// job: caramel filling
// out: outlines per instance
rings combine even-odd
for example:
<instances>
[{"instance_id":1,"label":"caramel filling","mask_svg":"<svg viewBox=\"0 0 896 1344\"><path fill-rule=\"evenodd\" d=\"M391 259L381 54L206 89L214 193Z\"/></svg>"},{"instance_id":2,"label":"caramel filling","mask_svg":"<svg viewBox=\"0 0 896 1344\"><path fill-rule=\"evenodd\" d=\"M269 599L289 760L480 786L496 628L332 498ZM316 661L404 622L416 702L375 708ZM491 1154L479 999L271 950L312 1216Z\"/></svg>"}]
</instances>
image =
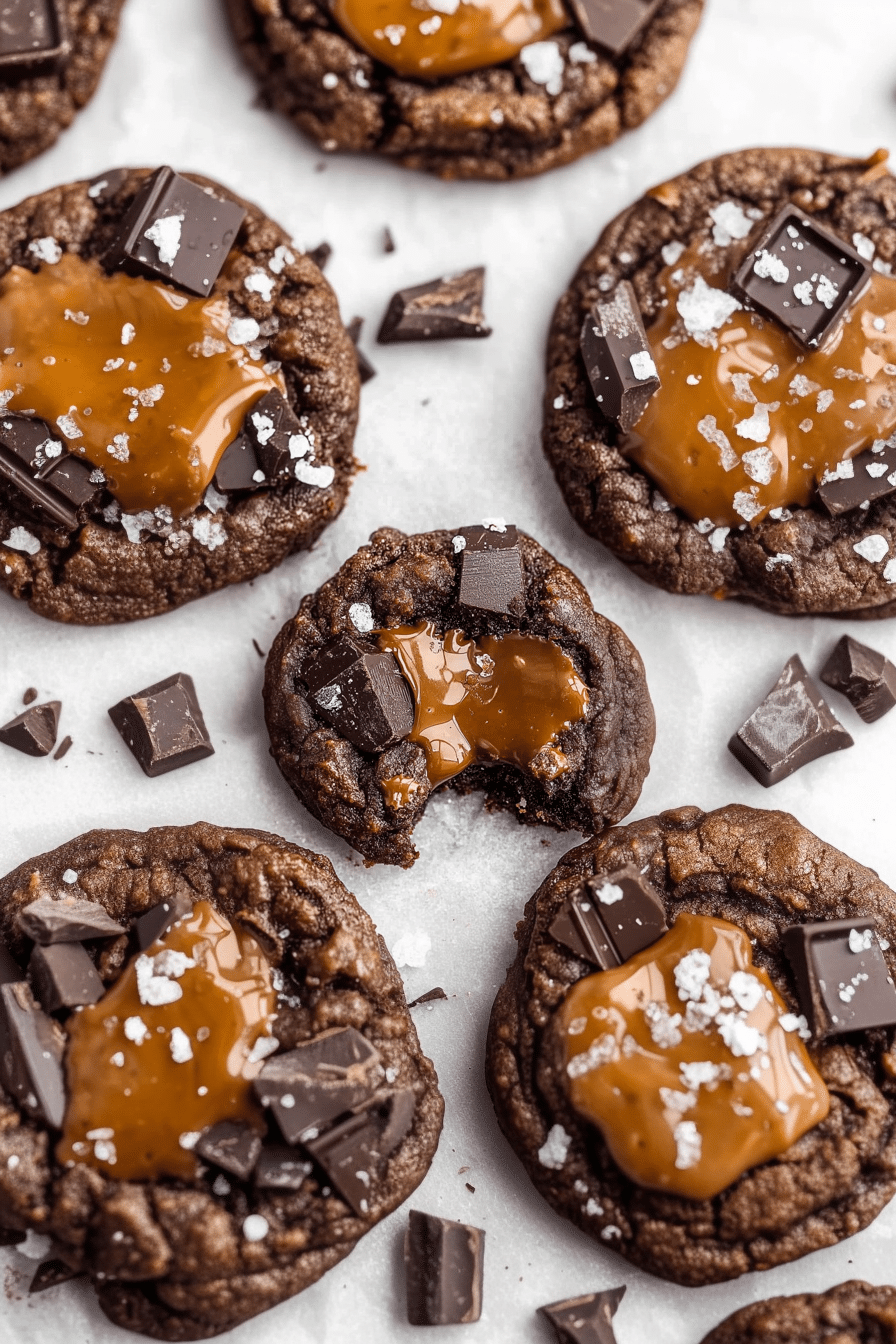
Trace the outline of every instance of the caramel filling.
<instances>
[{"instance_id":1,"label":"caramel filling","mask_svg":"<svg viewBox=\"0 0 896 1344\"><path fill-rule=\"evenodd\" d=\"M503 63L515 57L528 44L541 40L570 24L560 0L463 0L457 5L448 0L333 0L332 11L337 22L355 43L398 74L411 77L440 78Z\"/></svg>"},{"instance_id":2,"label":"caramel filling","mask_svg":"<svg viewBox=\"0 0 896 1344\"><path fill-rule=\"evenodd\" d=\"M251 1081L260 1071L276 1003L269 964L254 939L233 926L207 902L200 901L191 913L131 964L98 1003L72 1015L68 1022L67 1079L70 1099L57 1155L61 1164L84 1163L120 1179L193 1178L198 1163L190 1147L205 1127L226 1120L248 1122L263 1131L263 1116L251 1093Z\"/></svg>"},{"instance_id":3,"label":"caramel filling","mask_svg":"<svg viewBox=\"0 0 896 1344\"><path fill-rule=\"evenodd\" d=\"M786 1151L803 1134L827 1116L830 1097L799 1036L802 1021L789 1012L765 972L753 966L748 935L729 921L681 913L669 933L617 969L589 975L572 987L557 1015L565 1080L572 1105L587 1120L599 1128L617 1165L638 1185L706 1200L726 1189L745 1171Z\"/></svg>"},{"instance_id":4,"label":"caramel filling","mask_svg":"<svg viewBox=\"0 0 896 1344\"><path fill-rule=\"evenodd\" d=\"M176 517L195 508L200 502L224 450L240 431L248 408L267 391L283 388L281 377L264 373L264 367L226 337L231 320L226 300L190 298L162 284L116 272L108 276L99 265L67 252L56 265L42 265L37 273L14 266L0 281L0 389L12 393L8 409L46 419L55 438L102 470L116 499L127 513L167 506Z\"/></svg>"},{"instance_id":5,"label":"caramel filling","mask_svg":"<svg viewBox=\"0 0 896 1344\"><path fill-rule=\"evenodd\" d=\"M896 430L896 281L874 272L869 288L852 307L840 328L820 351L806 352L774 321L731 307L735 301L723 293L736 262L730 249L693 243L657 280L666 305L647 331L661 385L622 447L641 466L668 499L691 518L729 527L758 522L771 510L808 505L823 474ZM701 333L700 323L713 321L728 299L730 317Z\"/></svg>"},{"instance_id":6,"label":"caramel filling","mask_svg":"<svg viewBox=\"0 0 896 1344\"><path fill-rule=\"evenodd\" d=\"M379 648L393 652L415 696L416 716L410 739L425 748L428 777L434 786L452 778L476 760L504 761L528 770L535 757L553 743L558 734L585 716L589 692L566 654L551 641L523 633L484 637L478 644L454 629L439 637L432 622L379 632Z\"/></svg>"}]
</instances>

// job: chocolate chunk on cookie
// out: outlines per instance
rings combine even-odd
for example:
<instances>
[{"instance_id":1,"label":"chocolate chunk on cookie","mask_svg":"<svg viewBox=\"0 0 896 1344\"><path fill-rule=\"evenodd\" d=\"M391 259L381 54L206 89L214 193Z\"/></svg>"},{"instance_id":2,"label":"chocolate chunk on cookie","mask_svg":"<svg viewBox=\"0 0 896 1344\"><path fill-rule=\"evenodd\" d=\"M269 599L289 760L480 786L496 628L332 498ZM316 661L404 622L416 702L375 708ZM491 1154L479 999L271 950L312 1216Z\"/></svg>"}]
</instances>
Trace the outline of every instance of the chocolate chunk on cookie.
<instances>
[{"instance_id":1,"label":"chocolate chunk on cookie","mask_svg":"<svg viewBox=\"0 0 896 1344\"><path fill-rule=\"evenodd\" d=\"M654 741L654 716L639 655L621 630L595 611L582 584L531 538L497 518L480 525L413 535L383 528L314 594L308 596L278 636L268 657L264 694L271 753L296 796L314 815L372 861L411 865L417 856L411 836L435 787L484 791L487 806L514 812L520 821L590 832L625 814L636 804Z\"/></svg>"},{"instance_id":2,"label":"chocolate chunk on cookie","mask_svg":"<svg viewBox=\"0 0 896 1344\"><path fill-rule=\"evenodd\" d=\"M733 1313L705 1336L702 1344L764 1344L773 1339L776 1344L821 1344L836 1340L838 1344L872 1344L896 1338L896 1288L887 1285L875 1286L859 1279L835 1286L823 1293L776 1297L750 1304Z\"/></svg>"}]
</instances>

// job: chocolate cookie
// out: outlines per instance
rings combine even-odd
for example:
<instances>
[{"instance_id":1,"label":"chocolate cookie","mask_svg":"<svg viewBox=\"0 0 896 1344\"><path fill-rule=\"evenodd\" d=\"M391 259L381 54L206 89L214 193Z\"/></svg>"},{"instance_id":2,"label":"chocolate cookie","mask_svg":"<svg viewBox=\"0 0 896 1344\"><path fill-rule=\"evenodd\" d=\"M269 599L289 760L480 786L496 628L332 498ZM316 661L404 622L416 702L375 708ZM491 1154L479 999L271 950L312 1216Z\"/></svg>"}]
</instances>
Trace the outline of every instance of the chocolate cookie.
<instances>
[{"instance_id":1,"label":"chocolate cookie","mask_svg":"<svg viewBox=\"0 0 896 1344\"><path fill-rule=\"evenodd\" d=\"M538 1190L557 1212L639 1267L681 1285L700 1286L785 1263L850 1236L870 1223L896 1192L896 1069L892 1049L896 1008L896 895L873 873L817 838L786 814L732 805L708 814L690 806L604 833L567 854L529 902L517 934L520 950L493 1007L487 1051L487 1081L501 1127Z\"/></svg>"},{"instance_id":2,"label":"chocolate cookie","mask_svg":"<svg viewBox=\"0 0 896 1344\"><path fill-rule=\"evenodd\" d=\"M629 812L639 797L654 739L654 718L640 657L623 632L595 611L582 584L535 541L498 519L479 526L411 535L382 528L317 592L304 598L297 614L280 632L268 657L264 693L271 752L293 791L310 811L371 861L411 865L417 856L411 836L434 789L441 785L463 793L484 790L488 807L513 811L520 821L590 831Z\"/></svg>"},{"instance_id":3,"label":"chocolate cookie","mask_svg":"<svg viewBox=\"0 0 896 1344\"><path fill-rule=\"evenodd\" d=\"M775 1344L820 1344L824 1341L839 1344L889 1344L896 1339L896 1289L886 1285L874 1286L858 1279L839 1285L823 1293L778 1297L749 1305L731 1315L705 1337L703 1344Z\"/></svg>"},{"instance_id":4,"label":"chocolate cookie","mask_svg":"<svg viewBox=\"0 0 896 1344\"><path fill-rule=\"evenodd\" d=\"M721 156L653 189L606 228L557 307L549 339L543 446L571 511L579 524L646 580L672 592L739 598L787 614L848 614L865 619L896 612L896 285L892 273L896 247L896 182L886 169L883 151L861 161L800 149L755 149Z\"/></svg>"},{"instance_id":5,"label":"chocolate cookie","mask_svg":"<svg viewBox=\"0 0 896 1344\"><path fill-rule=\"evenodd\" d=\"M459 6L408 0L294 0L273 7L265 0L225 0L239 47L261 84L263 100L288 117L326 151L375 152L446 178L512 179L541 173L611 143L624 131L641 124L675 88L703 9L703 0L522 0L515 7L479 0Z\"/></svg>"},{"instance_id":6,"label":"chocolate cookie","mask_svg":"<svg viewBox=\"0 0 896 1344\"><path fill-rule=\"evenodd\" d=\"M348 1254L363 1235L404 1201L425 1175L437 1144L444 1109L432 1063L422 1055L397 972L373 925L324 858L269 834L199 825L146 832L94 831L24 864L0 882L0 1111L0 1204L4 1228L47 1234L64 1275L89 1274L104 1312L117 1324L161 1340L205 1339L223 1332L307 1287Z\"/></svg>"},{"instance_id":7,"label":"chocolate cookie","mask_svg":"<svg viewBox=\"0 0 896 1344\"><path fill-rule=\"evenodd\" d=\"M354 469L352 444L358 413L359 381L354 349L340 319L336 299L316 265L260 210L204 178L161 170L113 170L95 180L56 188L0 214L0 411L0 584L44 617L81 624L122 622L159 614L219 588L257 576L313 543L345 503Z\"/></svg>"}]
</instances>

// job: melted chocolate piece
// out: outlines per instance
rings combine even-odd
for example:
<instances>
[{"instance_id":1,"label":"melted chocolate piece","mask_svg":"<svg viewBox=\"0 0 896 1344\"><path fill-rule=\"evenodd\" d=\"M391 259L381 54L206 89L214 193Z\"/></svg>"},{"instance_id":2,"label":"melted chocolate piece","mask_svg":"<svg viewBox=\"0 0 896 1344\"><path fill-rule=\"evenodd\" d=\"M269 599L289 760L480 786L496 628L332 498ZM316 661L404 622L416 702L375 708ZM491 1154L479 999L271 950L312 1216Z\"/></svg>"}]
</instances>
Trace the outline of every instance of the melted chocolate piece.
<instances>
[{"instance_id":1,"label":"melted chocolate piece","mask_svg":"<svg viewBox=\"0 0 896 1344\"><path fill-rule=\"evenodd\" d=\"M255 1186L260 1189L287 1190L295 1191L301 1188L302 1184L313 1169L311 1163L300 1158L294 1148L284 1145L266 1145L261 1153L255 1172Z\"/></svg>"},{"instance_id":2,"label":"melted chocolate piece","mask_svg":"<svg viewBox=\"0 0 896 1344\"><path fill-rule=\"evenodd\" d=\"M214 478L214 485L217 490L224 493L232 493L258 490L268 484L265 474L261 469L255 448L249 435L243 431L226 448L217 466Z\"/></svg>"},{"instance_id":3,"label":"melted chocolate piece","mask_svg":"<svg viewBox=\"0 0 896 1344\"><path fill-rule=\"evenodd\" d=\"M139 949L143 952L156 941L164 936L174 923L191 915L194 903L183 893L179 893L153 907L138 918L134 924L134 931Z\"/></svg>"},{"instance_id":4,"label":"melted chocolate piece","mask_svg":"<svg viewBox=\"0 0 896 1344\"><path fill-rule=\"evenodd\" d=\"M818 349L839 326L851 304L857 299L871 278L872 264L834 233L793 206L788 204L760 231L730 283L731 291L749 306L780 323L802 346Z\"/></svg>"},{"instance_id":5,"label":"melted chocolate piece","mask_svg":"<svg viewBox=\"0 0 896 1344\"><path fill-rule=\"evenodd\" d=\"M30 756L37 757L44 757L50 754L56 742L61 702L54 701L31 707L0 728L0 742Z\"/></svg>"},{"instance_id":6,"label":"melted chocolate piece","mask_svg":"<svg viewBox=\"0 0 896 1344\"><path fill-rule=\"evenodd\" d=\"M484 267L478 267L459 274L445 277L397 292L390 302L377 337L380 344L467 338L482 338L492 335L482 310L485 272Z\"/></svg>"},{"instance_id":7,"label":"melted chocolate piece","mask_svg":"<svg viewBox=\"0 0 896 1344\"><path fill-rule=\"evenodd\" d=\"M292 474L292 461L307 452L307 440L298 419L284 396L273 389L257 401L246 416L243 432L254 450L259 466L269 479ZM294 437L302 441L295 446L302 448L302 452L292 453L291 441Z\"/></svg>"},{"instance_id":8,"label":"melted chocolate piece","mask_svg":"<svg viewBox=\"0 0 896 1344\"><path fill-rule=\"evenodd\" d=\"M879 441L880 446L870 448L853 458L839 463L835 472L825 472L818 484L818 497L831 516L836 517L862 507L867 507L875 501L891 494L896 488L896 434L885 441Z\"/></svg>"},{"instance_id":9,"label":"melted chocolate piece","mask_svg":"<svg viewBox=\"0 0 896 1344\"><path fill-rule=\"evenodd\" d=\"M623 869L591 878L571 893L550 926L551 936L578 956L605 970L620 965L655 942L667 932L664 907L653 887L633 865L626 865Z\"/></svg>"},{"instance_id":10,"label":"melted chocolate piece","mask_svg":"<svg viewBox=\"0 0 896 1344\"><path fill-rule=\"evenodd\" d=\"M66 11L62 0L4 0L0 14L0 83L9 83L12 79L37 76L59 69L70 55L70 44L67 38Z\"/></svg>"},{"instance_id":11,"label":"melted chocolate piece","mask_svg":"<svg viewBox=\"0 0 896 1344\"><path fill-rule=\"evenodd\" d=\"M355 316L349 323L346 330L356 349L356 358L360 379L363 386L377 375L377 371L360 348L359 343L364 321L361 317Z\"/></svg>"},{"instance_id":12,"label":"melted chocolate piece","mask_svg":"<svg viewBox=\"0 0 896 1344\"><path fill-rule=\"evenodd\" d=\"M51 1128L61 1129L66 1107L66 1094L62 1063L66 1040L57 1023L39 1008L26 982L19 982L0 986L0 1082L7 1093L27 1113Z\"/></svg>"},{"instance_id":13,"label":"melted chocolate piece","mask_svg":"<svg viewBox=\"0 0 896 1344\"><path fill-rule=\"evenodd\" d=\"M381 1076L379 1053L355 1028L337 1028L267 1060L254 1084L256 1095L263 1105L270 1107L287 1142L293 1144L300 1142L307 1131L321 1129L329 1122L360 1105L372 1095Z\"/></svg>"},{"instance_id":14,"label":"melted chocolate piece","mask_svg":"<svg viewBox=\"0 0 896 1344\"><path fill-rule=\"evenodd\" d=\"M580 339L580 348L587 375L600 410L607 419L625 432L630 431L640 418L652 396L661 386L633 286L627 281L621 281L610 296L596 301L584 323Z\"/></svg>"},{"instance_id":15,"label":"melted chocolate piece","mask_svg":"<svg viewBox=\"0 0 896 1344\"><path fill-rule=\"evenodd\" d=\"M67 896L57 899L43 895L19 911L16 921L20 930L36 943L45 946L61 943L79 942L88 939L114 937L126 932L123 926L109 916L101 904L79 897Z\"/></svg>"},{"instance_id":16,"label":"melted chocolate piece","mask_svg":"<svg viewBox=\"0 0 896 1344\"><path fill-rule=\"evenodd\" d=\"M34 946L29 963L28 972L35 996L44 1011L49 1013L97 1002L104 994L105 988L92 960L80 941Z\"/></svg>"},{"instance_id":17,"label":"melted chocolate piece","mask_svg":"<svg viewBox=\"0 0 896 1344\"><path fill-rule=\"evenodd\" d=\"M619 1305L626 1291L625 1285L615 1289L602 1291L560 1301L539 1308L539 1313L551 1322L556 1332L558 1344L616 1344L616 1337L612 1322Z\"/></svg>"},{"instance_id":18,"label":"melted chocolate piece","mask_svg":"<svg viewBox=\"0 0 896 1344\"><path fill-rule=\"evenodd\" d=\"M853 739L833 714L799 657L795 655L789 660L774 687L728 743L729 750L763 787L769 787L788 777L807 764L825 755L854 745Z\"/></svg>"},{"instance_id":19,"label":"melted chocolate piece","mask_svg":"<svg viewBox=\"0 0 896 1344\"><path fill-rule=\"evenodd\" d=\"M84 1271L73 1269L62 1260L57 1258L43 1262L39 1265L32 1279L28 1289L29 1294L39 1293L84 1276Z\"/></svg>"},{"instance_id":20,"label":"melted chocolate piece","mask_svg":"<svg viewBox=\"0 0 896 1344\"><path fill-rule=\"evenodd\" d=\"M457 535L465 541L460 554L460 583L458 601L461 606L503 614L522 614L524 607L524 582L516 527L510 524L501 531L483 525L460 528Z\"/></svg>"},{"instance_id":21,"label":"melted chocolate piece","mask_svg":"<svg viewBox=\"0 0 896 1344\"><path fill-rule=\"evenodd\" d=\"M378 752L407 736L414 724L414 699L392 652L382 652L349 634L342 634L327 645L304 667L302 675L315 707L324 719L362 751Z\"/></svg>"},{"instance_id":22,"label":"melted chocolate piece","mask_svg":"<svg viewBox=\"0 0 896 1344\"><path fill-rule=\"evenodd\" d=\"M784 931L784 947L794 971L800 1002L815 1037L820 1038L873 1028L896 1026L896 990L881 949L874 921L869 918L796 925Z\"/></svg>"},{"instance_id":23,"label":"melted chocolate piece","mask_svg":"<svg viewBox=\"0 0 896 1344\"><path fill-rule=\"evenodd\" d=\"M98 499L102 488L101 483L91 481L92 466L69 453L43 420L7 413L0 417L0 477L16 488L40 517L69 531L75 530L84 519L84 510Z\"/></svg>"},{"instance_id":24,"label":"melted chocolate piece","mask_svg":"<svg viewBox=\"0 0 896 1344\"><path fill-rule=\"evenodd\" d=\"M207 1128L197 1141L194 1151L202 1158L242 1180L247 1180L256 1168L262 1149L262 1136L247 1123L224 1121Z\"/></svg>"},{"instance_id":25,"label":"melted chocolate piece","mask_svg":"<svg viewBox=\"0 0 896 1344\"><path fill-rule=\"evenodd\" d=\"M884 716L896 705L896 667L882 654L844 634L838 642L821 670L820 679L827 685L845 695L865 722L872 723Z\"/></svg>"},{"instance_id":26,"label":"melted chocolate piece","mask_svg":"<svg viewBox=\"0 0 896 1344\"><path fill-rule=\"evenodd\" d=\"M154 777L206 758L214 754L191 676L180 672L138 693L127 697L108 710L109 716L145 774Z\"/></svg>"},{"instance_id":27,"label":"melted chocolate piece","mask_svg":"<svg viewBox=\"0 0 896 1344\"><path fill-rule=\"evenodd\" d=\"M230 200L221 200L167 167L160 167L147 179L124 216L104 259L107 270L124 269L129 273L167 280L198 296L208 296L225 263L246 213L243 207ZM178 221L169 226L161 223L167 220Z\"/></svg>"},{"instance_id":28,"label":"melted chocolate piece","mask_svg":"<svg viewBox=\"0 0 896 1344\"><path fill-rule=\"evenodd\" d=\"M482 1308L484 1249L485 1231L411 1209L405 1243L407 1314L409 1323L415 1325L443 1325L472 1323L480 1319Z\"/></svg>"},{"instance_id":29,"label":"melted chocolate piece","mask_svg":"<svg viewBox=\"0 0 896 1344\"><path fill-rule=\"evenodd\" d=\"M370 1210L369 1196L381 1163L402 1140L411 1126L415 1104L413 1091L403 1089L393 1092L379 1092L359 1109L316 1137L305 1139L304 1145L342 1197L357 1214L365 1216Z\"/></svg>"},{"instance_id":30,"label":"melted chocolate piece","mask_svg":"<svg viewBox=\"0 0 896 1344\"><path fill-rule=\"evenodd\" d=\"M587 40L596 44L615 57L621 56L636 40L660 7L662 0L570 0L571 7L579 27Z\"/></svg>"}]
</instances>

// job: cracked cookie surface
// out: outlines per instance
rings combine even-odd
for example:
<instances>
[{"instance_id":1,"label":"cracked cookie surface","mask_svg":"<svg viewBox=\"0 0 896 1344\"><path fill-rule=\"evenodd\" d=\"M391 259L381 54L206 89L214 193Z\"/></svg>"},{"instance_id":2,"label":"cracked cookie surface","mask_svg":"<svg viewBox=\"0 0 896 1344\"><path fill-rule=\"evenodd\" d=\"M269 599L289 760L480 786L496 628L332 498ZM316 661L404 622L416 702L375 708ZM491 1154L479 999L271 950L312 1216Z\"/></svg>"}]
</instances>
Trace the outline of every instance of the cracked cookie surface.
<instances>
[{"instance_id":1,"label":"cracked cookie surface","mask_svg":"<svg viewBox=\"0 0 896 1344\"><path fill-rule=\"evenodd\" d=\"M885 1285L875 1286L858 1279L838 1285L824 1293L772 1298L743 1308L727 1318L704 1338L703 1344L825 1344L889 1344L896 1339L896 1288Z\"/></svg>"}]
</instances>

